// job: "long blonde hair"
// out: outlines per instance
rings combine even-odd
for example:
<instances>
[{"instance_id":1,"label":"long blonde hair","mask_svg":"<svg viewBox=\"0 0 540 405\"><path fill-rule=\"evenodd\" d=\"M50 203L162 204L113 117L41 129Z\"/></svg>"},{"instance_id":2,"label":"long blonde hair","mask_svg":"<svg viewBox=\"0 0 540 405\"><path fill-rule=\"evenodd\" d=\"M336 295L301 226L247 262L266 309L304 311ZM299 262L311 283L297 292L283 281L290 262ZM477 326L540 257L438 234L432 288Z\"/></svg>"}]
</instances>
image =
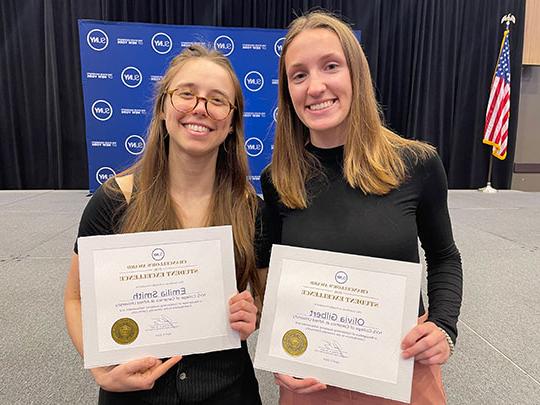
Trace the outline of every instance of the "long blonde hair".
<instances>
[{"instance_id":1,"label":"long blonde hair","mask_svg":"<svg viewBox=\"0 0 540 405\"><path fill-rule=\"evenodd\" d=\"M406 178L406 167L402 153L403 149L410 150L415 159L424 158L434 153L434 149L427 144L402 138L383 126L380 112L375 96L367 59L357 39L349 26L336 17L326 12L315 11L295 19L290 25L285 38L279 63L278 110L271 170L272 181L278 192L283 203L290 208L306 208L308 204L305 186L305 181L317 171L317 161L305 147L309 139L309 130L296 115L289 91L285 60L290 44L302 31L316 29L326 29L336 34L341 44L350 73L353 97L347 120L347 127L345 139L343 173L347 182L351 187L360 189L367 194L384 195L400 185Z\"/></svg>"},{"instance_id":2,"label":"long blonde hair","mask_svg":"<svg viewBox=\"0 0 540 405\"><path fill-rule=\"evenodd\" d=\"M183 228L182 223L175 210L169 191L168 153L169 147L169 138L163 117L164 105L171 82L177 73L188 61L200 58L208 60L227 70L233 83L235 94L233 117L231 125L233 129L219 148L216 166L216 174L213 193L208 212L208 225L213 226L230 224L233 230L234 249L238 288L242 292L250 283L255 295L261 295L261 285L256 269L254 245L257 199L254 189L247 179L249 172L247 158L244 151L243 112L244 107L241 86L228 59L220 53L194 44L186 49L172 60L162 79L158 84L154 97L153 114L147 133L145 150L140 159L130 168L118 175L122 176L132 174L134 179L133 193L121 222L119 232L127 233L131 232L154 231ZM118 190L113 183L109 182L106 188Z\"/></svg>"}]
</instances>

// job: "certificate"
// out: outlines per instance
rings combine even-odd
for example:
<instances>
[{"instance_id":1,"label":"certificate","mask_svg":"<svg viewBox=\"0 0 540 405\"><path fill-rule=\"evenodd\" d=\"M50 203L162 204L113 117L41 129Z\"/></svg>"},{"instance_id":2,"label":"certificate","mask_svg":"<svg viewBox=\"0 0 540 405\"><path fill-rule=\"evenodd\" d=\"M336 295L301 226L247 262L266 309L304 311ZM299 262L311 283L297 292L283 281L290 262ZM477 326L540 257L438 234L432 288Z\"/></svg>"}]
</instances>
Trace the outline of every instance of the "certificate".
<instances>
[{"instance_id":1,"label":"certificate","mask_svg":"<svg viewBox=\"0 0 540 405\"><path fill-rule=\"evenodd\" d=\"M401 356L400 344L403 337L416 325L422 268L419 264L302 248L274 245L272 250L263 310L254 364L256 368L285 374L297 377L313 377L329 385L409 403L410 399L414 359L405 360Z\"/></svg>"},{"instance_id":2,"label":"certificate","mask_svg":"<svg viewBox=\"0 0 540 405\"><path fill-rule=\"evenodd\" d=\"M230 328L228 299L236 293L236 282L232 233L230 225L205 228L84 237L78 238L84 357L84 368L90 368L121 363L151 355L159 358L236 348L240 347L239 334Z\"/></svg>"}]
</instances>

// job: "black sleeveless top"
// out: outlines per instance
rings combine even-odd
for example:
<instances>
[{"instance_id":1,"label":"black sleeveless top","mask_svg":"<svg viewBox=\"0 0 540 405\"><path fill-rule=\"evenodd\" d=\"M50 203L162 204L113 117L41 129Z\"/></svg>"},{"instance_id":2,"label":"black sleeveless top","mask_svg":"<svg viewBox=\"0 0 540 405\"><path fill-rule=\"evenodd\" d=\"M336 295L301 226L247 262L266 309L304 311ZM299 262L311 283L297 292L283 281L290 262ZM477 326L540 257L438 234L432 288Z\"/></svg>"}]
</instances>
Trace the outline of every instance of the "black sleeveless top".
<instances>
[{"instance_id":1,"label":"black sleeveless top","mask_svg":"<svg viewBox=\"0 0 540 405\"><path fill-rule=\"evenodd\" d=\"M122 405L150 404L154 405L191 404L240 405L261 404L257 382L246 342L242 341L241 348L201 354L185 355L180 362L158 379L151 390L122 393L114 393L100 389L99 404ZM107 192L101 186L96 191L85 208L79 226L78 236L108 235L118 233L119 226L126 207L126 201L120 190L113 193ZM267 267L267 243L261 231L261 218L260 213L257 217L255 248L257 267ZM259 199L259 213L261 212L263 202ZM74 252L78 253L77 243L75 241Z\"/></svg>"}]
</instances>

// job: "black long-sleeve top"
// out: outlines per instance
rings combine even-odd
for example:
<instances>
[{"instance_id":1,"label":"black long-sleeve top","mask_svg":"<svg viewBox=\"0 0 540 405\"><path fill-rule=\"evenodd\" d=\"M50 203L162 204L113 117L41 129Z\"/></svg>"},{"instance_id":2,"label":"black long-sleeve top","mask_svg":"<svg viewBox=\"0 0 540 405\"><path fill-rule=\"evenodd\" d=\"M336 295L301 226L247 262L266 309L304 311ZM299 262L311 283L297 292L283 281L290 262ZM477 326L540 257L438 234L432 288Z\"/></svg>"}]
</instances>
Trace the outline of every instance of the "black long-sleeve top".
<instances>
[{"instance_id":1,"label":"black long-sleeve top","mask_svg":"<svg viewBox=\"0 0 540 405\"><path fill-rule=\"evenodd\" d=\"M307 209L289 209L281 202L278 194L271 181L271 165L262 172L261 182L265 203L265 212L263 223L271 243L413 262L419 263L418 237L425 252L427 267L427 281L429 304L428 319L445 330L455 343L457 335L457 324L462 298L462 270L460 254L454 242L447 205L447 183L443 165L436 154L422 161L406 156L408 177L400 186L384 196L370 195L348 185L343 175L343 146L324 150L308 144L307 149L319 159L322 172L306 183L308 205ZM426 313L420 296L419 315Z\"/></svg>"}]
</instances>

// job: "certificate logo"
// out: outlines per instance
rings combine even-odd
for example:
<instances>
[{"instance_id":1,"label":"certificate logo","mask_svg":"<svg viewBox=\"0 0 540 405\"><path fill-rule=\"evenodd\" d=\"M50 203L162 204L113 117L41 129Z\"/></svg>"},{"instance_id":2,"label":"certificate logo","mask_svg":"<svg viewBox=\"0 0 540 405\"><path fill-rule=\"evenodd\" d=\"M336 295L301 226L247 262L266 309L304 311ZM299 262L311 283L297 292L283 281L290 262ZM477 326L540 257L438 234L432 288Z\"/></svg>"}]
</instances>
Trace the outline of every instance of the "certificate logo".
<instances>
[{"instance_id":1,"label":"certificate logo","mask_svg":"<svg viewBox=\"0 0 540 405\"><path fill-rule=\"evenodd\" d=\"M303 332L297 329L291 329L284 334L282 340L282 344L283 348L289 355L294 356L299 356L303 354L306 350L308 346L307 338Z\"/></svg>"},{"instance_id":2,"label":"certificate logo","mask_svg":"<svg viewBox=\"0 0 540 405\"><path fill-rule=\"evenodd\" d=\"M154 51L159 54L166 54L171 51L173 43L172 39L168 34L161 32L154 34L151 40L151 45Z\"/></svg>"},{"instance_id":3,"label":"certificate logo","mask_svg":"<svg viewBox=\"0 0 540 405\"><path fill-rule=\"evenodd\" d=\"M277 123L277 117L278 111L278 107L276 107L273 111L272 115L273 117L273 121Z\"/></svg>"},{"instance_id":4,"label":"certificate logo","mask_svg":"<svg viewBox=\"0 0 540 405\"><path fill-rule=\"evenodd\" d=\"M335 279L337 283L342 284L343 284L348 281L348 274L343 271L338 271L335 275Z\"/></svg>"},{"instance_id":5,"label":"certificate logo","mask_svg":"<svg viewBox=\"0 0 540 405\"><path fill-rule=\"evenodd\" d=\"M163 260L165 256L165 252L161 248L157 248L152 251L152 257L155 261L159 261Z\"/></svg>"},{"instance_id":6,"label":"certificate logo","mask_svg":"<svg viewBox=\"0 0 540 405\"><path fill-rule=\"evenodd\" d=\"M87 42L90 48L96 51L102 51L106 49L109 43L108 35L102 30L98 29L94 29L87 33Z\"/></svg>"},{"instance_id":7,"label":"certificate logo","mask_svg":"<svg viewBox=\"0 0 540 405\"><path fill-rule=\"evenodd\" d=\"M121 318L116 321L112 326L111 331L111 335L114 341L119 344L124 345L130 344L134 342L138 336L139 332L139 328L137 323L133 319L129 318Z\"/></svg>"}]
</instances>

